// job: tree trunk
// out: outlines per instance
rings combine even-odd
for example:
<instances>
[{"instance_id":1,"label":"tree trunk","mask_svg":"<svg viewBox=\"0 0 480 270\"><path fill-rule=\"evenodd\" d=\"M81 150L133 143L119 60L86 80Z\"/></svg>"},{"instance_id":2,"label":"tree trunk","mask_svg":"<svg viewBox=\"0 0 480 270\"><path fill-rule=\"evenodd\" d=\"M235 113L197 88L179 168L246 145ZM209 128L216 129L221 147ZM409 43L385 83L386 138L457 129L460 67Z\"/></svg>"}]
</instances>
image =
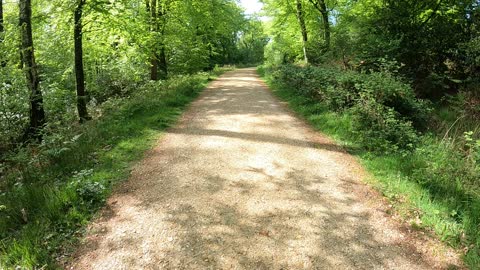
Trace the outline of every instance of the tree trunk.
<instances>
[{"instance_id":1,"label":"tree trunk","mask_svg":"<svg viewBox=\"0 0 480 270\"><path fill-rule=\"evenodd\" d=\"M165 46L162 44L160 52L158 65L160 69L161 73L160 75L160 79L167 79L168 71L167 63Z\"/></svg>"},{"instance_id":2,"label":"tree trunk","mask_svg":"<svg viewBox=\"0 0 480 270\"><path fill-rule=\"evenodd\" d=\"M324 34L325 46L328 51L330 49L330 45L331 35L329 17L329 13L326 7L325 1L324 0L320 0L321 12L323 21L324 29Z\"/></svg>"},{"instance_id":3,"label":"tree trunk","mask_svg":"<svg viewBox=\"0 0 480 270\"><path fill-rule=\"evenodd\" d=\"M76 88L77 96L77 109L79 117L80 122L82 123L90 119L87 109L87 100L88 96L85 89L85 76L83 62L83 46L82 42L83 32L82 18L83 8L85 4L86 0L78 0L77 5L74 12L74 43L75 65Z\"/></svg>"},{"instance_id":4,"label":"tree trunk","mask_svg":"<svg viewBox=\"0 0 480 270\"><path fill-rule=\"evenodd\" d=\"M158 27L161 28L161 35L160 54L158 60L158 65L161 72L160 77L160 79L167 79L168 71L166 52L165 44L163 39L165 34L166 21L165 14L166 16L165 10L158 7L158 10L157 14L159 21L160 19L162 20L157 23L161 22L161 26Z\"/></svg>"},{"instance_id":5,"label":"tree trunk","mask_svg":"<svg viewBox=\"0 0 480 270\"><path fill-rule=\"evenodd\" d=\"M310 0L310 1L314 6L321 14L323 22L324 32L324 39L326 51L330 49L331 38L331 34L329 18L329 12L326 6L325 0Z\"/></svg>"},{"instance_id":6,"label":"tree trunk","mask_svg":"<svg viewBox=\"0 0 480 270\"><path fill-rule=\"evenodd\" d=\"M302 36L302 41L304 57L305 62L308 63L307 51L306 49L308 38L308 36L304 18L303 13L303 9L301 0L296 0L296 4L297 16L301 30Z\"/></svg>"},{"instance_id":7,"label":"tree trunk","mask_svg":"<svg viewBox=\"0 0 480 270\"><path fill-rule=\"evenodd\" d=\"M31 4L31 0L19 0L19 21L21 32L21 46L23 69L25 73L27 85L30 92L30 122L29 127L26 132L26 137L38 140L41 140L42 136L40 131L46 122L45 118L45 114L43 106L43 97L39 87L39 78L37 68L35 62L33 42L31 18L32 13Z\"/></svg>"},{"instance_id":8,"label":"tree trunk","mask_svg":"<svg viewBox=\"0 0 480 270\"><path fill-rule=\"evenodd\" d=\"M4 23L3 6L3 2L4 1L0 0L0 46L3 42L4 38ZM5 67L7 62L6 63L6 59L0 59L0 65L1 67Z\"/></svg>"},{"instance_id":9,"label":"tree trunk","mask_svg":"<svg viewBox=\"0 0 480 270\"><path fill-rule=\"evenodd\" d=\"M168 69L165 45L163 41L158 41L157 38L163 38L165 30L165 12L160 5L160 2L156 0L152 0L150 4L147 3L147 11L149 11L151 15L151 30L153 33L158 35L156 40L154 42L152 51L152 57L150 61L151 67L151 80L166 79L168 74Z\"/></svg>"},{"instance_id":10,"label":"tree trunk","mask_svg":"<svg viewBox=\"0 0 480 270\"><path fill-rule=\"evenodd\" d=\"M153 44L154 46L153 45L152 55L150 61L151 68L150 69L150 79L153 80L159 80L158 73L158 67L159 63L158 59L159 59L155 44ZM155 0L151 0L150 8L151 24L151 30L154 34L158 33L157 9L157 1Z\"/></svg>"},{"instance_id":11,"label":"tree trunk","mask_svg":"<svg viewBox=\"0 0 480 270\"><path fill-rule=\"evenodd\" d=\"M0 43L4 42L3 41L4 24L3 6L3 1L1 0L0 1Z\"/></svg>"}]
</instances>

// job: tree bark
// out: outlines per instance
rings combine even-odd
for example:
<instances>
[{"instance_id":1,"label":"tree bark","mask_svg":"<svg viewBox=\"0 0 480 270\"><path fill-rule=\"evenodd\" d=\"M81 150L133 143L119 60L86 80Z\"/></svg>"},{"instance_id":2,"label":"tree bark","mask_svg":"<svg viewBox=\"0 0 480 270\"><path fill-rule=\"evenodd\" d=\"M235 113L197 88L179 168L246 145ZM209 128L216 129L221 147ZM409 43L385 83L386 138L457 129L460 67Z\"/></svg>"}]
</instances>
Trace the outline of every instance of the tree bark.
<instances>
[{"instance_id":1,"label":"tree bark","mask_svg":"<svg viewBox=\"0 0 480 270\"><path fill-rule=\"evenodd\" d=\"M150 69L150 79L153 80L159 80L158 73L158 55L155 44L153 44L154 46L153 45L152 55L150 61L151 68ZM151 30L154 34L158 33L157 9L157 1L155 0L151 0L150 8L151 24Z\"/></svg>"},{"instance_id":2,"label":"tree bark","mask_svg":"<svg viewBox=\"0 0 480 270\"><path fill-rule=\"evenodd\" d=\"M19 0L19 21L21 32L21 47L23 68L26 78L27 86L30 92L30 122L29 127L26 132L26 138L32 138L38 140L42 140L41 130L46 123L45 114L43 106L43 97L39 87L39 78L34 55L34 50L32 32L31 15L32 17L31 0Z\"/></svg>"},{"instance_id":3,"label":"tree bark","mask_svg":"<svg viewBox=\"0 0 480 270\"><path fill-rule=\"evenodd\" d=\"M167 79L168 71L167 61L166 56L166 51L165 46L163 43L161 46L160 53L158 61L158 65L161 72L160 77L160 79Z\"/></svg>"},{"instance_id":4,"label":"tree bark","mask_svg":"<svg viewBox=\"0 0 480 270\"><path fill-rule=\"evenodd\" d=\"M4 23L3 6L3 0L0 0L0 43L3 42L3 37L2 35L4 31Z\"/></svg>"},{"instance_id":5,"label":"tree bark","mask_svg":"<svg viewBox=\"0 0 480 270\"><path fill-rule=\"evenodd\" d=\"M154 40L152 52L152 56L150 61L151 69L150 76L151 80L155 80L166 79L168 74L168 66L166 54L166 49L163 40ZM147 2L147 9L150 13L151 19L151 30L154 34L158 35L157 38L163 39L164 34L165 30L165 17L166 13L164 9L160 6L160 1L155 0L151 0L151 4Z\"/></svg>"},{"instance_id":6,"label":"tree bark","mask_svg":"<svg viewBox=\"0 0 480 270\"><path fill-rule=\"evenodd\" d=\"M74 12L74 53L76 85L77 99L77 108L79 119L81 123L91 119L88 114L87 107L87 102L88 96L85 87L85 76L83 62L83 29L82 20L83 8L87 0L77 0L77 5Z\"/></svg>"},{"instance_id":7,"label":"tree bark","mask_svg":"<svg viewBox=\"0 0 480 270\"><path fill-rule=\"evenodd\" d=\"M329 18L329 12L326 6L325 0L309 0L314 6L321 14L323 22L324 32L324 39L326 51L330 49L331 39L331 34Z\"/></svg>"},{"instance_id":8,"label":"tree bark","mask_svg":"<svg viewBox=\"0 0 480 270\"><path fill-rule=\"evenodd\" d=\"M157 15L159 20L158 23L162 25L161 26L159 25L160 30L161 34L160 51L158 62L158 65L161 72L160 77L160 79L167 79L168 71L167 60L165 43L164 42L165 31L166 25L166 7L165 5L162 7L158 6L158 10Z\"/></svg>"},{"instance_id":9,"label":"tree bark","mask_svg":"<svg viewBox=\"0 0 480 270\"><path fill-rule=\"evenodd\" d=\"M3 43L4 39L4 23L3 6L3 2L4 1L0 0L0 45ZM5 67L7 62L6 63L6 59L0 59L0 65L1 67Z\"/></svg>"},{"instance_id":10,"label":"tree bark","mask_svg":"<svg viewBox=\"0 0 480 270\"><path fill-rule=\"evenodd\" d=\"M304 57L305 62L308 63L307 49L306 48L308 39L308 35L305 23L303 12L303 8L301 0L296 0L297 19L298 19L301 30L302 36L302 41Z\"/></svg>"}]
</instances>

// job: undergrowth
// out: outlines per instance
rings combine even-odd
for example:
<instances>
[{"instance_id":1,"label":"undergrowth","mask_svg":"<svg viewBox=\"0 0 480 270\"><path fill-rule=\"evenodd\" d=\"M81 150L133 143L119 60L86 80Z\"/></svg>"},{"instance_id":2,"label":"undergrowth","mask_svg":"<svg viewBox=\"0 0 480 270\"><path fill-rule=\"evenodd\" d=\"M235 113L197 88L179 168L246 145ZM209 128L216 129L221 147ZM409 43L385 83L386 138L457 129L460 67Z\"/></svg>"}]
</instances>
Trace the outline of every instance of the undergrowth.
<instances>
[{"instance_id":1,"label":"undergrowth","mask_svg":"<svg viewBox=\"0 0 480 270\"><path fill-rule=\"evenodd\" d=\"M274 93L282 99L289 102L290 107L302 116L315 128L331 136L344 145L349 152L358 156L363 164L373 177L367 181L379 190L389 199L396 210L415 228L429 232L455 248L464 251L466 264L473 269L480 269L480 153L479 126L477 122L467 119L460 120L444 110L443 115L434 110L432 105L415 98L409 85L386 73L361 74L354 71L344 71L329 67L289 67L272 68L259 67L258 71L264 77Z\"/></svg>"},{"instance_id":2,"label":"undergrowth","mask_svg":"<svg viewBox=\"0 0 480 270\"><path fill-rule=\"evenodd\" d=\"M61 127L57 125L54 130L47 127L42 144L18 147L15 151L3 155L0 166L0 269L54 269L60 267L58 263L64 256L69 254L82 234L82 230L95 213L104 203L115 184L128 178L130 168L133 162L141 158L145 150L149 149L164 130L174 123L186 105L195 98L212 76L219 75L220 71L175 77L165 81L147 83L139 87L131 97L109 99L96 109L97 119L82 125Z\"/></svg>"}]
</instances>

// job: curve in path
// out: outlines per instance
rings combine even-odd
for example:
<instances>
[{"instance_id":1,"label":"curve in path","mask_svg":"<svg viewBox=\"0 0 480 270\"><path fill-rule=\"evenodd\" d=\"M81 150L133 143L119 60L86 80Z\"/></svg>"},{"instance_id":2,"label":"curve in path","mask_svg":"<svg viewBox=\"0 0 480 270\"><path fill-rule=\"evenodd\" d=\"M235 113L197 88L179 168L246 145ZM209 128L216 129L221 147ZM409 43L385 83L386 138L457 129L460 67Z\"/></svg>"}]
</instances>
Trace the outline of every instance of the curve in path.
<instances>
[{"instance_id":1,"label":"curve in path","mask_svg":"<svg viewBox=\"0 0 480 270\"><path fill-rule=\"evenodd\" d=\"M289 112L285 105L275 99L251 69L242 69L226 74L210 84L197 101L193 103L177 125L159 140L158 144L134 170L130 180L121 186L110 199L101 216L91 225L85 242L76 255L72 265L73 269L417 269L443 268L448 263L448 259L429 256L429 250L423 250L384 213L378 201L373 203L364 197L377 196L360 182L361 170L353 159L320 134L316 133Z\"/></svg>"}]
</instances>

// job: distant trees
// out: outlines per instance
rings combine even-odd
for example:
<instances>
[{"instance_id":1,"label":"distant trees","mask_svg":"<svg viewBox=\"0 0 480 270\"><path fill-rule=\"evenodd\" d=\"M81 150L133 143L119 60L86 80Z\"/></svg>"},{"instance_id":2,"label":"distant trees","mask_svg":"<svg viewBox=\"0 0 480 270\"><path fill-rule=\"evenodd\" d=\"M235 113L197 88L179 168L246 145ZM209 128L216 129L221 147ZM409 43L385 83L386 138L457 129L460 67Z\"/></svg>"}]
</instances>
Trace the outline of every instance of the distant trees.
<instances>
[{"instance_id":1,"label":"distant trees","mask_svg":"<svg viewBox=\"0 0 480 270\"><path fill-rule=\"evenodd\" d=\"M44 132L51 132L57 128L67 128L73 118L85 123L94 113L89 107L115 97L124 97L130 95L136 85L151 80L165 80L172 74L187 74L213 69L217 65L259 62L263 60L263 48L267 41L261 22L253 18L246 18L235 0L196 0L184 1L162 0L126 0L116 1L94 0L21 0L15 1L1 1L0 6L0 60L1 66L0 79L8 84L0 84L0 149L6 149L5 145L14 145L22 135L24 140L40 140ZM20 57L20 70L17 65Z\"/></svg>"},{"instance_id":2,"label":"distant trees","mask_svg":"<svg viewBox=\"0 0 480 270\"><path fill-rule=\"evenodd\" d=\"M270 63L293 62L305 59L305 46L308 56L308 62L314 65L324 63L342 63L344 68L356 68L367 72L371 71L388 70L404 77L413 82L414 89L419 96L434 99L463 90L471 92L480 85L478 78L480 62L473 59L480 59L479 40L480 15L479 0L464 1L456 0L407 0L403 1L391 0L352 1L346 0L308 0L309 5L304 5L302 0L262 0L265 4L265 9L269 16L273 18L269 31L273 39L267 50Z\"/></svg>"},{"instance_id":3,"label":"distant trees","mask_svg":"<svg viewBox=\"0 0 480 270\"><path fill-rule=\"evenodd\" d=\"M264 60L264 50L269 41L269 38L265 32L262 21L256 18L251 18L247 23L240 35L238 42L238 53L230 57L234 57L233 61L241 63L250 64L261 64Z\"/></svg>"}]
</instances>

